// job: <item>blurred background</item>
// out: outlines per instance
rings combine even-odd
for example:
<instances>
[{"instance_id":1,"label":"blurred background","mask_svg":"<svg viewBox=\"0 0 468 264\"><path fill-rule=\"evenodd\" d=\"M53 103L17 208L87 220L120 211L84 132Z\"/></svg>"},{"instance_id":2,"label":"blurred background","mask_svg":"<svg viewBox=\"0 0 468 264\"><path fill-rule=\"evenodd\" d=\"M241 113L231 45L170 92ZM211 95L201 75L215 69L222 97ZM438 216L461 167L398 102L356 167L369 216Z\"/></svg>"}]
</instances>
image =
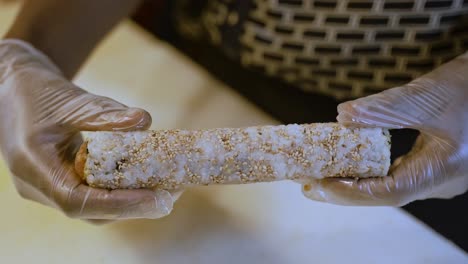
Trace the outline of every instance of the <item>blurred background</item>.
<instances>
[{"instance_id":1,"label":"blurred background","mask_svg":"<svg viewBox=\"0 0 468 264\"><path fill-rule=\"evenodd\" d=\"M56 211L21 199L9 178L7 169L0 159L0 207L3 211L0 220L0 263L147 263L405 263L468 263L468 255L454 244L402 210L391 208L374 208L340 207L313 202L303 197L299 185L290 183L261 184L245 186L204 187L187 191L179 200L170 216L159 220L135 220L97 227L78 220L70 220ZM146 108L153 116L153 129L168 128L187 128L234 127L280 123L268 114L255 106L238 93L217 80L178 50L156 38L133 21L128 20L120 24L95 51L76 80L77 84L89 91L114 98L126 104ZM0 35L6 31L19 7L15 1L0 2Z\"/></svg>"}]
</instances>

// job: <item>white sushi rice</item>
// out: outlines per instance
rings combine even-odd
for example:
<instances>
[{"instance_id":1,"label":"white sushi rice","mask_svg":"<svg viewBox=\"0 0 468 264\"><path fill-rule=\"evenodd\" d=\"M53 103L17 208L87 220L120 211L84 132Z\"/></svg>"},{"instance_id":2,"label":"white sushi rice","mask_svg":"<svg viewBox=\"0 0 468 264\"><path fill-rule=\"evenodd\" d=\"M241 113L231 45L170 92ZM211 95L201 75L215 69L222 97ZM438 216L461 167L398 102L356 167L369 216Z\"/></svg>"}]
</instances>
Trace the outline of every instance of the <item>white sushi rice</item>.
<instances>
[{"instance_id":1,"label":"white sushi rice","mask_svg":"<svg viewBox=\"0 0 468 264\"><path fill-rule=\"evenodd\" d=\"M87 143L88 154L86 159L84 175L88 184L95 187L114 189L121 188L149 188L155 187L169 190L192 185L225 184L234 184L285 180L306 181L310 179L320 179L326 177L370 177L387 175L390 164L390 140L388 131L380 128L349 128L333 123L320 124L252 127L248 128L218 129L199 131L171 130L118 133L114 132L96 132L88 134Z\"/></svg>"}]
</instances>

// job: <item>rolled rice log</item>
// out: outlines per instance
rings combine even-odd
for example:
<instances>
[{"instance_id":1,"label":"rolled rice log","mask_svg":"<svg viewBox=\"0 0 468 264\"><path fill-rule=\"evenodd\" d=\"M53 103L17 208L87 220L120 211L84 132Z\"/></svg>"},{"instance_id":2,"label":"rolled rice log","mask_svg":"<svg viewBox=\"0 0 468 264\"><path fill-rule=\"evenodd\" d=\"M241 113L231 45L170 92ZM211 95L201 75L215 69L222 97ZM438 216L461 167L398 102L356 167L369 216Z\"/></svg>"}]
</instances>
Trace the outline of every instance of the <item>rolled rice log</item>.
<instances>
[{"instance_id":1,"label":"rolled rice log","mask_svg":"<svg viewBox=\"0 0 468 264\"><path fill-rule=\"evenodd\" d=\"M333 123L320 124L265 126L242 128L228 128L190 131L186 130L172 130L129 132L97 132L91 133L77 154L75 165L77 172L90 186L111 189L157 188L171 190L194 185L227 184L240 184L286 180L305 182L309 179L319 179L327 177L374 177L387 175L390 164L390 137L387 130L378 128L352 128Z\"/></svg>"}]
</instances>

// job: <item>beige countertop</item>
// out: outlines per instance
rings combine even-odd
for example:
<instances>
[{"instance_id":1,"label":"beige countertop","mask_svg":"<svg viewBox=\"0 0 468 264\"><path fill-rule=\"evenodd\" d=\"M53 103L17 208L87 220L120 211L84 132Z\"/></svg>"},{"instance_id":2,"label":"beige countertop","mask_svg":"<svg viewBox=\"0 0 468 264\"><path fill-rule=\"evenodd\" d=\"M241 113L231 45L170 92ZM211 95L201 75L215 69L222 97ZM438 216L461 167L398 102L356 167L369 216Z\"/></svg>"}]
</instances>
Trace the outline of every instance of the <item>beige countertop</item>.
<instances>
[{"instance_id":1,"label":"beige countertop","mask_svg":"<svg viewBox=\"0 0 468 264\"><path fill-rule=\"evenodd\" d=\"M0 207L2 211L0 222L0 263L249 263L468 263L468 256L452 244L400 210L392 208L373 208L341 207L309 201L301 195L300 186L290 183L261 184L246 186L204 187L186 192L180 199L171 215L163 219L130 221L97 227L78 220L70 220L54 210L21 199L14 189L4 164L0 160ZM149 36L128 21L120 25L97 50L76 81L79 85L92 92L112 97L127 104L146 108L153 116L153 128L185 128L232 127L278 123L246 101L169 47ZM0 4L0 33L4 32L17 7Z\"/></svg>"}]
</instances>

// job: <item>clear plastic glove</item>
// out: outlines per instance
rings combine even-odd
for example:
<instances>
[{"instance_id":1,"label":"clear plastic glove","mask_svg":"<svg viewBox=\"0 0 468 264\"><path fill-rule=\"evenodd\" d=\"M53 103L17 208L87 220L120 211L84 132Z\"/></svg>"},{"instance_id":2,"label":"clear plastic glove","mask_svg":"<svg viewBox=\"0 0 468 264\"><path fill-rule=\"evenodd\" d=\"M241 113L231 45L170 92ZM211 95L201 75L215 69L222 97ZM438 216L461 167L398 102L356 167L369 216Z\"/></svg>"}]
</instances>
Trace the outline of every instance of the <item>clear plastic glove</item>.
<instances>
[{"instance_id":1,"label":"clear plastic glove","mask_svg":"<svg viewBox=\"0 0 468 264\"><path fill-rule=\"evenodd\" d=\"M47 57L26 43L16 40L0 41L0 148L4 158L13 175L15 186L22 197L59 209L69 217L83 219L99 219L114 220L138 218L157 218L170 214L175 197L167 191L137 190L112 190L94 189L82 183L74 171L73 163L75 154L82 141L80 131L99 131L104 130L123 131L147 129L151 123L151 116L143 110L125 106L111 99L91 94L79 88L64 78L61 73Z\"/></svg>"},{"instance_id":2,"label":"clear plastic glove","mask_svg":"<svg viewBox=\"0 0 468 264\"><path fill-rule=\"evenodd\" d=\"M421 133L410 153L396 160L391 169L388 177L365 179L328 179L316 181L303 186L303 191L306 196L312 199L336 204L349 205L380 205L401 206L416 200L432 198L451 198L467 191L468 187L468 53L467 53L404 86L388 90L381 93L339 105L338 110L338 122L353 126L382 127L392 129L409 128L419 130Z\"/></svg>"}]
</instances>

